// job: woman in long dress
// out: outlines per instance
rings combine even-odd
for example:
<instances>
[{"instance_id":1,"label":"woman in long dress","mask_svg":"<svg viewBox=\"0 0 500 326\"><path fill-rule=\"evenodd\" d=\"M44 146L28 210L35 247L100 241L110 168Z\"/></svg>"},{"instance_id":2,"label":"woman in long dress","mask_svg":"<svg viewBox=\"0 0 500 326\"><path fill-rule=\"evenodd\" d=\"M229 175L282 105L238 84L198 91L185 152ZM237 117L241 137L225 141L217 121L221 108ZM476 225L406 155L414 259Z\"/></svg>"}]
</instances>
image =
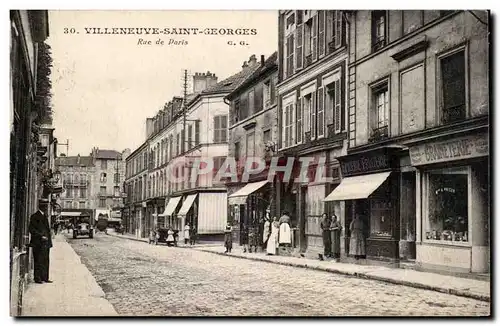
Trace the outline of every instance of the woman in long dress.
<instances>
[{"instance_id":1,"label":"woman in long dress","mask_svg":"<svg viewBox=\"0 0 500 326\"><path fill-rule=\"evenodd\" d=\"M332 231L332 254L334 259L340 259L340 240L342 228L341 224L336 215L334 214L332 217L331 229Z\"/></svg>"},{"instance_id":2,"label":"woman in long dress","mask_svg":"<svg viewBox=\"0 0 500 326\"><path fill-rule=\"evenodd\" d=\"M263 228L263 238L262 240L263 248L267 246L267 242L269 238L271 230L270 231L271 225L271 223L269 213L266 214L264 225Z\"/></svg>"},{"instance_id":3,"label":"woman in long dress","mask_svg":"<svg viewBox=\"0 0 500 326\"><path fill-rule=\"evenodd\" d=\"M167 233L167 237L166 242L168 246L171 246L175 244L174 233L174 232L170 226Z\"/></svg>"},{"instance_id":4,"label":"woman in long dress","mask_svg":"<svg viewBox=\"0 0 500 326\"><path fill-rule=\"evenodd\" d=\"M287 247L291 246L291 237L290 218L286 212L285 212L279 221L280 225L279 234L279 244L284 246Z\"/></svg>"},{"instance_id":5,"label":"woman in long dress","mask_svg":"<svg viewBox=\"0 0 500 326\"><path fill-rule=\"evenodd\" d=\"M277 217L274 217L274 220L271 225L271 232L267 242L267 246L266 251L268 255L275 255L278 244L279 229L280 227Z\"/></svg>"},{"instance_id":6,"label":"woman in long dress","mask_svg":"<svg viewBox=\"0 0 500 326\"><path fill-rule=\"evenodd\" d=\"M232 236L232 227L230 223L228 223L225 228L224 235L225 253L231 253L232 247L232 241L233 243Z\"/></svg>"},{"instance_id":7,"label":"woman in long dress","mask_svg":"<svg viewBox=\"0 0 500 326\"><path fill-rule=\"evenodd\" d=\"M350 246L349 251L350 255L354 255L355 259L357 260L366 255L365 250L365 241L363 231L363 223L359 215L360 214L356 214L353 220L350 225L350 230L351 234L350 241Z\"/></svg>"},{"instance_id":8,"label":"woman in long dress","mask_svg":"<svg viewBox=\"0 0 500 326\"><path fill-rule=\"evenodd\" d=\"M187 223L184 228L184 239L185 245L187 245L190 239L190 228L189 223Z\"/></svg>"}]
</instances>

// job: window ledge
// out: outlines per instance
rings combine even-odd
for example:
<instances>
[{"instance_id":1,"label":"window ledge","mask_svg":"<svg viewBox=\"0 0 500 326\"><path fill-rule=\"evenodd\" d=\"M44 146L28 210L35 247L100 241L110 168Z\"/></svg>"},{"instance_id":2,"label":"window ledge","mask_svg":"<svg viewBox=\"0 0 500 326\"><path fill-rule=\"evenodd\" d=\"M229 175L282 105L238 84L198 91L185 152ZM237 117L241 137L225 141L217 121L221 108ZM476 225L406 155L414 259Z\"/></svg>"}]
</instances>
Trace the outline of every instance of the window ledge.
<instances>
[{"instance_id":1,"label":"window ledge","mask_svg":"<svg viewBox=\"0 0 500 326\"><path fill-rule=\"evenodd\" d=\"M391 56L395 61L400 62L418 53L425 51L427 48L429 44L428 40L427 40L425 35L421 35L423 36L416 38L416 40L409 45L402 49L397 49L394 51L389 52L389 56Z\"/></svg>"}]
</instances>

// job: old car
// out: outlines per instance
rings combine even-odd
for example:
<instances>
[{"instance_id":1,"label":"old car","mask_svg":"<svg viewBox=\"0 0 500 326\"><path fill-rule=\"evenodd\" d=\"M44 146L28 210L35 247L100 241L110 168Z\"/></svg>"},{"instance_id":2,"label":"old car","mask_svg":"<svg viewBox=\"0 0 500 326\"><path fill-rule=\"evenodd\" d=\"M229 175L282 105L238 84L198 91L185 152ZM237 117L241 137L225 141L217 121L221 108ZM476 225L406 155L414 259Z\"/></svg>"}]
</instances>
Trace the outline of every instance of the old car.
<instances>
[{"instance_id":1,"label":"old car","mask_svg":"<svg viewBox=\"0 0 500 326\"><path fill-rule=\"evenodd\" d=\"M76 218L75 216L73 224L74 225L73 230L73 239L75 239L79 236L88 236L89 238L93 238L94 232L93 226L92 226L91 222L90 217L80 217Z\"/></svg>"}]
</instances>

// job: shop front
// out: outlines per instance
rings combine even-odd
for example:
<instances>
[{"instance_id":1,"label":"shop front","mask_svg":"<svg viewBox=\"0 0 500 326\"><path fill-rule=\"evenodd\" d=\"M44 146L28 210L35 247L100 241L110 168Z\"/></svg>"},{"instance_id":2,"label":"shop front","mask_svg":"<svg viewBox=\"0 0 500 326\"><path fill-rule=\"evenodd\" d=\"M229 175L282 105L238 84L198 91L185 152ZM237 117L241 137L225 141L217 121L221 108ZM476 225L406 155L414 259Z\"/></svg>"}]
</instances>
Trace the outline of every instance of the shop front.
<instances>
[{"instance_id":1,"label":"shop front","mask_svg":"<svg viewBox=\"0 0 500 326\"><path fill-rule=\"evenodd\" d=\"M340 164L342 176L342 180L323 201L330 202L344 202L345 207L344 242L345 254L349 254L350 231L349 226L355 216L359 216L363 224L363 232L365 239L365 246L366 257L373 258L395 260L399 259L400 219L400 207L399 203L400 195L401 174L399 169L400 163L404 158L406 152L399 146L379 148L375 150L338 157Z\"/></svg>"},{"instance_id":2,"label":"shop front","mask_svg":"<svg viewBox=\"0 0 500 326\"><path fill-rule=\"evenodd\" d=\"M178 209L182 200L182 196L177 196L175 197L171 197L166 199L165 204L165 209L162 214L157 215L164 220L164 225L157 225L161 228L166 228L170 227L176 230L180 230L180 222L177 216Z\"/></svg>"},{"instance_id":3,"label":"shop front","mask_svg":"<svg viewBox=\"0 0 500 326\"><path fill-rule=\"evenodd\" d=\"M233 227L234 240L241 245L241 231L242 233L245 225L248 229L252 228L261 235L265 216L267 210L270 210L270 205L272 197L272 185L267 179L258 181L250 182L234 193L228 196L228 200Z\"/></svg>"},{"instance_id":4,"label":"shop front","mask_svg":"<svg viewBox=\"0 0 500 326\"><path fill-rule=\"evenodd\" d=\"M489 226L490 222L489 207L489 148L487 131L476 132L467 134L455 135L422 141L410 145L411 164L417 168L417 207L419 207L417 214L417 264L423 267L465 272L487 273L490 269Z\"/></svg>"},{"instance_id":5,"label":"shop front","mask_svg":"<svg viewBox=\"0 0 500 326\"><path fill-rule=\"evenodd\" d=\"M190 194L185 197L182 203L182 205L177 214L177 217L181 219L180 224L180 228L179 239L184 242L184 232L183 232L185 224L189 224L190 228L192 228L196 230L197 226L197 214L198 208L197 210L198 205L197 200L199 194L195 193L194 194Z\"/></svg>"}]
</instances>

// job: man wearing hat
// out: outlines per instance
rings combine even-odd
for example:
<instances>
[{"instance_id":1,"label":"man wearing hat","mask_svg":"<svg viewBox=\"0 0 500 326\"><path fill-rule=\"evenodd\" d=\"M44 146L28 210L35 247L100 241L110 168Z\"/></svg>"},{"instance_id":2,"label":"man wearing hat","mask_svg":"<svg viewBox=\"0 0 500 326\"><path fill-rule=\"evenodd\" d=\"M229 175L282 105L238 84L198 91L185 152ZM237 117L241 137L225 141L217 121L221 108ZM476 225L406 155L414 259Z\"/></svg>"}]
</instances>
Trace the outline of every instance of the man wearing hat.
<instances>
[{"instance_id":1,"label":"man wearing hat","mask_svg":"<svg viewBox=\"0 0 500 326\"><path fill-rule=\"evenodd\" d=\"M29 230L31 237L30 246L32 247L34 260L34 279L35 283L53 283L49 279L49 253L52 246L51 233L47 214L48 200L41 199L39 202L39 210L30 216Z\"/></svg>"}]
</instances>

